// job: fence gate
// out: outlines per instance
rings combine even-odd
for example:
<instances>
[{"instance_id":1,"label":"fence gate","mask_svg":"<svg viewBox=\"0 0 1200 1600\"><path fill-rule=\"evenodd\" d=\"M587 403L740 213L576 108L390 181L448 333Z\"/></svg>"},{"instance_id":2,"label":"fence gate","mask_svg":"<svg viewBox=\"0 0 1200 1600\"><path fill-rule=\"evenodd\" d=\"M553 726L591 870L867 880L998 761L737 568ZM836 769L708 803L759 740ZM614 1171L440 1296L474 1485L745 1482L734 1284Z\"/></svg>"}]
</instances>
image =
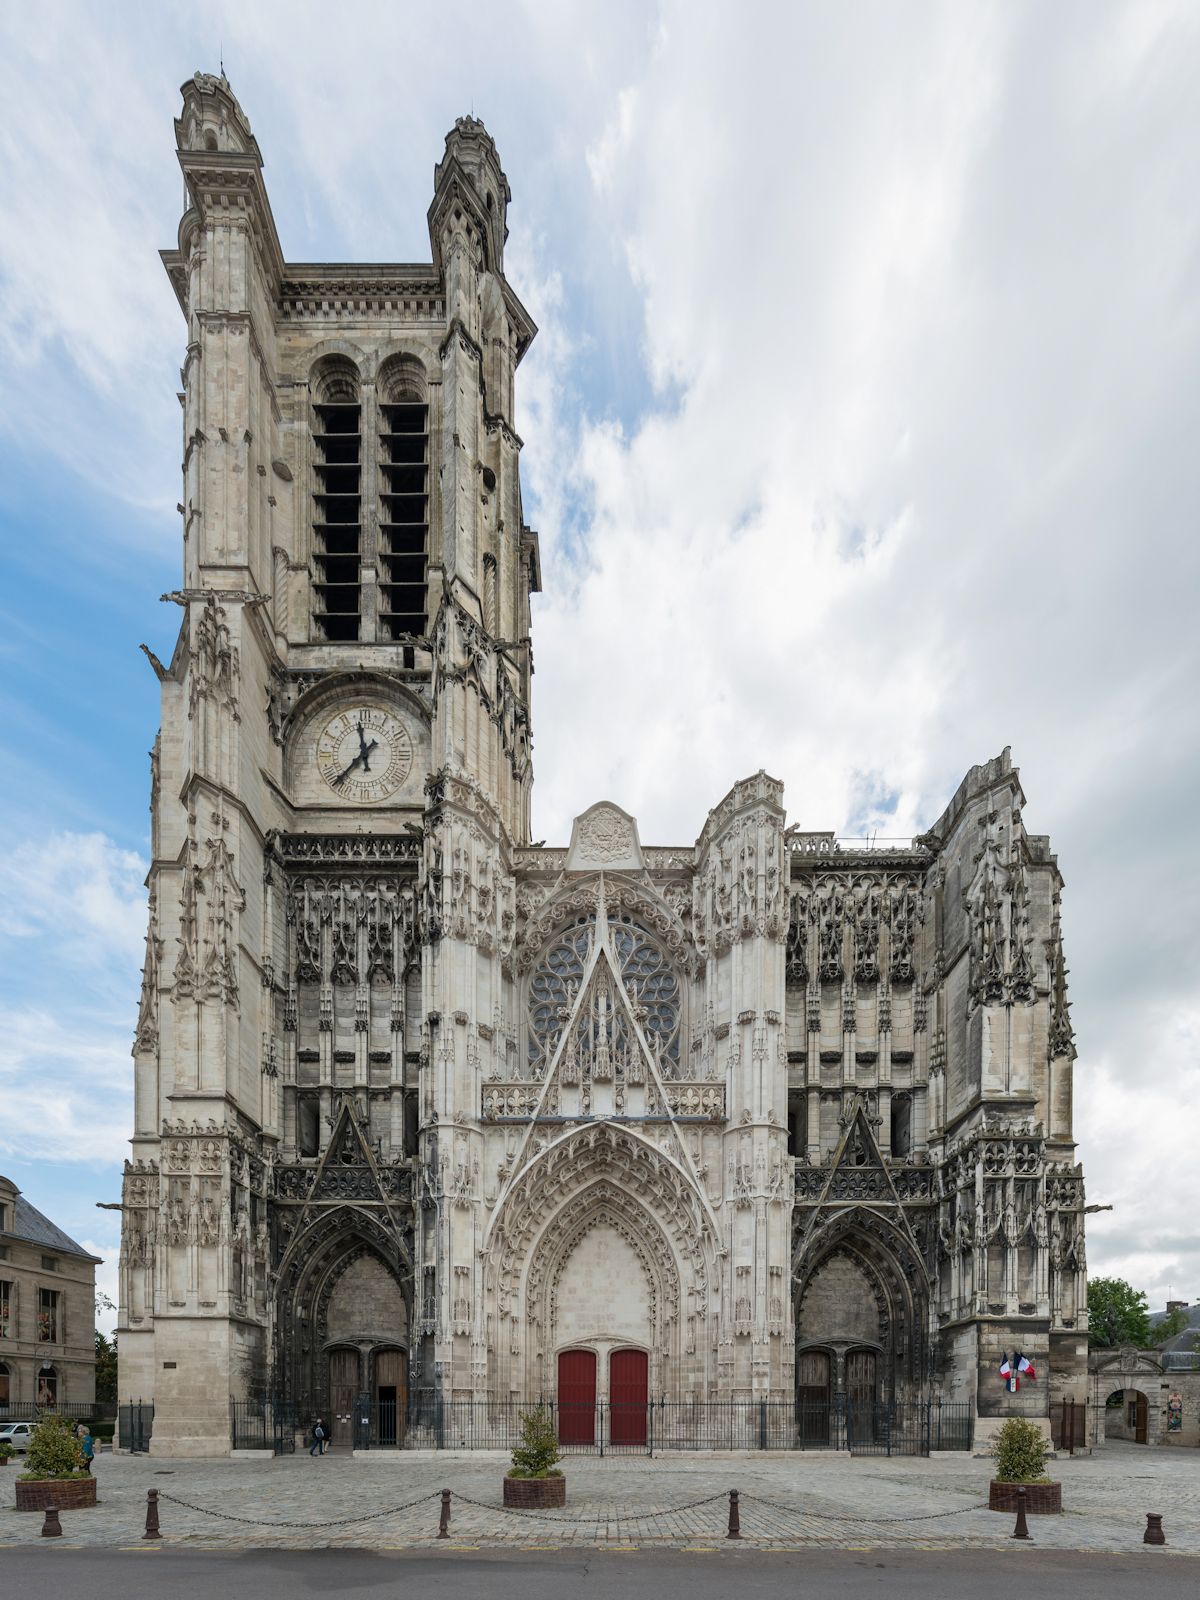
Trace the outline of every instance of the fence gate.
<instances>
[{"instance_id":1,"label":"fence gate","mask_svg":"<svg viewBox=\"0 0 1200 1600\"><path fill-rule=\"evenodd\" d=\"M117 1441L119 1448L125 1451L144 1453L148 1451L152 1433L154 1407L152 1403L139 1402L122 1404L118 1407L117 1428Z\"/></svg>"}]
</instances>

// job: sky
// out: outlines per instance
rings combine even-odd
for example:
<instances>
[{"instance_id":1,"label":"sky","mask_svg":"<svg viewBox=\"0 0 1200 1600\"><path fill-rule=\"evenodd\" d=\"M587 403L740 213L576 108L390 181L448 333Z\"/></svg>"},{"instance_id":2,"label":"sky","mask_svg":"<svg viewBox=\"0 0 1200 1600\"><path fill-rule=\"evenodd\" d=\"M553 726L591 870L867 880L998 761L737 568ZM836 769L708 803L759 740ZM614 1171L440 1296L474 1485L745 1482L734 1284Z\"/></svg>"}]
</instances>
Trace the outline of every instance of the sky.
<instances>
[{"instance_id":1,"label":"sky","mask_svg":"<svg viewBox=\"0 0 1200 1600\"><path fill-rule=\"evenodd\" d=\"M1151 1299L1200 1299L1200 871L1191 838L1200 787L1200 207L1200 8L1188 3L742 3L540 0L492 5L328 2L42 4L0 10L0 1164L30 1200L101 1257L100 1286L115 1300L118 1186L131 1120L131 1044L143 947L149 751L157 725L157 687L138 643L169 659L179 614L157 598L179 582L182 320L156 252L174 245L183 194L171 127L184 77L223 65L256 133L285 254L292 260L427 260L432 169L455 117L473 111L495 136L514 192L505 270L541 329L517 376L526 517L541 533L545 592L535 603L535 837L565 843L571 817L604 796L637 815L645 842L689 843L733 780L763 767L784 781L791 823L904 839L935 820L967 769L1010 745L1025 788L1029 831L1050 834L1065 879L1064 926L1076 1031L1075 1124L1089 1189L1089 1270L1127 1277Z\"/></svg>"}]
</instances>

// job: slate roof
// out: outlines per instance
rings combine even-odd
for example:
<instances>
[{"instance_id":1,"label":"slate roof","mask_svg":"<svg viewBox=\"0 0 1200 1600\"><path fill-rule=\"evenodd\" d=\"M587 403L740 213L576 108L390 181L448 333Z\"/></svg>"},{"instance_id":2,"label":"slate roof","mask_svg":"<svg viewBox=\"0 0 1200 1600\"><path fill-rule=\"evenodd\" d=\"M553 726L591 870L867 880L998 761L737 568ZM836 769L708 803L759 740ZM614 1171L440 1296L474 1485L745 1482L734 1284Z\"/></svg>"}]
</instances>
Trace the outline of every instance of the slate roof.
<instances>
[{"instance_id":1,"label":"slate roof","mask_svg":"<svg viewBox=\"0 0 1200 1600\"><path fill-rule=\"evenodd\" d=\"M18 1193L14 1199L12 1226L6 1230L8 1236L44 1246L49 1249L94 1261L102 1259L92 1255L46 1217Z\"/></svg>"},{"instance_id":2,"label":"slate roof","mask_svg":"<svg viewBox=\"0 0 1200 1600\"><path fill-rule=\"evenodd\" d=\"M1165 1342L1161 1347L1164 1352L1184 1351L1190 1353L1193 1349L1193 1341L1200 1330L1200 1303L1185 1308L1186 1324L1181 1332ZM1150 1323L1152 1331L1157 1327L1158 1323L1165 1319L1167 1312L1151 1312Z\"/></svg>"}]
</instances>

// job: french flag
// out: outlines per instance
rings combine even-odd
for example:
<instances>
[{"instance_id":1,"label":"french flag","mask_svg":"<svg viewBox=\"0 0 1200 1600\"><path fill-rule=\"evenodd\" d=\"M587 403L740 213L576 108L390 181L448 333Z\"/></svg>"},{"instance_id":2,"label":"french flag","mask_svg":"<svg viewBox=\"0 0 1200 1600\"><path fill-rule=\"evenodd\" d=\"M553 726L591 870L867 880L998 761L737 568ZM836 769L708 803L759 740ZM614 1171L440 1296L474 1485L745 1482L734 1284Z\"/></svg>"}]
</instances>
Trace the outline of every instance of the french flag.
<instances>
[{"instance_id":1,"label":"french flag","mask_svg":"<svg viewBox=\"0 0 1200 1600\"><path fill-rule=\"evenodd\" d=\"M1018 1353L1016 1366L1018 1375L1024 1377L1032 1381L1036 1381L1036 1372L1033 1363L1022 1353Z\"/></svg>"},{"instance_id":2,"label":"french flag","mask_svg":"<svg viewBox=\"0 0 1200 1600\"><path fill-rule=\"evenodd\" d=\"M1019 1379L1010 1362L1007 1353L1004 1353L999 1369L999 1374L1005 1383L1006 1389L1010 1392L1016 1392L1019 1388Z\"/></svg>"}]
</instances>

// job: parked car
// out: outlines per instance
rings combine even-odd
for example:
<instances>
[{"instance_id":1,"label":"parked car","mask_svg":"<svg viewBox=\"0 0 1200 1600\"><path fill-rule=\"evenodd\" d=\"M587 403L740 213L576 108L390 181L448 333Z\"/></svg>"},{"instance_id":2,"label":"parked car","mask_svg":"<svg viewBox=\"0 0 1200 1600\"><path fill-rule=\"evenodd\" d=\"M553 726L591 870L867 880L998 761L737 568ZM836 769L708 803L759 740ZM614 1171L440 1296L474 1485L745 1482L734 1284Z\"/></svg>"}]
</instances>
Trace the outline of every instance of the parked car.
<instances>
[{"instance_id":1,"label":"parked car","mask_svg":"<svg viewBox=\"0 0 1200 1600\"><path fill-rule=\"evenodd\" d=\"M23 1452L27 1450L30 1436L36 1423L26 1421L0 1424L0 1442L7 1442L15 1452Z\"/></svg>"}]
</instances>

